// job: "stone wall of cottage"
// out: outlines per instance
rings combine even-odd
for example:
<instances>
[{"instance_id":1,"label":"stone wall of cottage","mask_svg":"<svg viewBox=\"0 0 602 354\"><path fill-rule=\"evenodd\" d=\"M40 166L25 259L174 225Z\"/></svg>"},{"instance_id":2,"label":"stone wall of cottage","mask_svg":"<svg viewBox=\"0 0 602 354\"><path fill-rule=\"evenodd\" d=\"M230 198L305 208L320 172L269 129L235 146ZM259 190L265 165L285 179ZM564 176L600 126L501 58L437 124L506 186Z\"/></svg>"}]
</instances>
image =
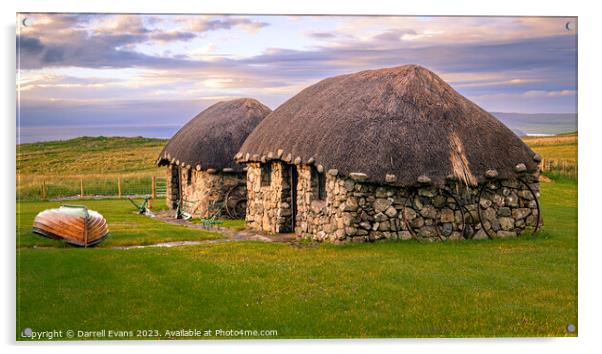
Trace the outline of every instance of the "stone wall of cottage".
<instances>
[{"instance_id":1,"label":"stone wall of cottage","mask_svg":"<svg viewBox=\"0 0 602 354\"><path fill-rule=\"evenodd\" d=\"M483 190L480 203L477 203L480 188L468 188L450 181L444 188L436 188L426 185L418 187L405 188L391 185L367 183L333 173L326 173L326 198L320 201L315 190L316 184L311 181L311 166L298 165L296 233L300 236L318 241L343 242L365 242L386 239L414 239L430 241L445 240L480 239L491 237L512 237L520 233L528 226L534 226L537 222L537 203L535 199L539 196L538 173L521 175L521 179L527 182L533 193L523 184L517 180L489 180ZM261 163L253 163L248 166L248 194L247 225L252 229L273 232L289 231L287 227L291 216L289 176L285 174L289 167L279 162L273 162L272 175L270 187L261 186ZM484 223L479 222L479 212Z\"/></svg>"},{"instance_id":2,"label":"stone wall of cottage","mask_svg":"<svg viewBox=\"0 0 602 354\"><path fill-rule=\"evenodd\" d=\"M290 171L285 164L274 160L271 164L271 172L270 183L266 185L262 183L261 163L249 163L247 166L247 200L246 223L247 227L254 230L259 230L274 233L291 232L291 218L292 216L290 186Z\"/></svg>"},{"instance_id":3,"label":"stone wall of cottage","mask_svg":"<svg viewBox=\"0 0 602 354\"><path fill-rule=\"evenodd\" d=\"M199 171L195 169L183 168L178 169L176 166L175 173L171 172L169 168L167 174L166 203L171 208L177 208L178 189L173 187L178 185L177 179L179 172L180 189L182 196L182 206L181 210L196 217L208 217L209 212L211 207L211 203L225 203L226 195L230 189L242 183L244 188L246 188L244 173Z\"/></svg>"},{"instance_id":4,"label":"stone wall of cottage","mask_svg":"<svg viewBox=\"0 0 602 354\"><path fill-rule=\"evenodd\" d=\"M538 210L535 199L539 194L538 183L530 176L526 177L534 193L517 180L488 181L477 206L479 189L450 184L443 188L425 186L413 188L405 188L354 181L353 179L327 176L327 202L312 200L305 216L305 222L299 223L298 233L304 237L320 241L344 242L349 241L362 242L386 239L416 239L429 241L444 240L483 239L490 237L511 237L521 233L525 228L536 224ZM479 223L479 208L483 223Z\"/></svg>"}]
</instances>

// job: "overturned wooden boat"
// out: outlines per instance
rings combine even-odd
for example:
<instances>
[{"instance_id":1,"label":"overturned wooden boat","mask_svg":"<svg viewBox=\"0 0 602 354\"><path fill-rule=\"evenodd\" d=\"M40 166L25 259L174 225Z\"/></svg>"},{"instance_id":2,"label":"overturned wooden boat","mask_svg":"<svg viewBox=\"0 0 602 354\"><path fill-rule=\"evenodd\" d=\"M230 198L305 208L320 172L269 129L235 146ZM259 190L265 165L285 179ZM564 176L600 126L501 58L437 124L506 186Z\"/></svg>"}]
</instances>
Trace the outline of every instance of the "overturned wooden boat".
<instances>
[{"instance_id":1,"label":"overturned wooden boat","mask_svg":"<svg viewBox=\"0 0 602 354\"><path fill-rule=\"evenodd\" d=\"M84 206L74 205L63 205L58 208L48 209L38 213L33 222L33 232L46 237L63 240L68 243L77 246L84 247L93 246L104 240L108 235L108 227L105 218L98 212L91 210Z\"/></svg>"}]
</instances>

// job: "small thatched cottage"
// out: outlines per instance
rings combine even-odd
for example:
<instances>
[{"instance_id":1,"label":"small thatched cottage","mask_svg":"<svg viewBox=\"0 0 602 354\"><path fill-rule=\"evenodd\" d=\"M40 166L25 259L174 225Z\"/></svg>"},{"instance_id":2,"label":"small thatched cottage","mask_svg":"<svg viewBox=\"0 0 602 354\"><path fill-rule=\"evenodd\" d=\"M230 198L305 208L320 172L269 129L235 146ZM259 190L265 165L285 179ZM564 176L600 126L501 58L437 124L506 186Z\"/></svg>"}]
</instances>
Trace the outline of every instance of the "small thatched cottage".
<instances>
[{"instance_id":1,"label":"small thatched cottage","mask_svg":"<svg viewBox=\"0 0 602 354\"><path fill-rule=\"evenodd\" d=\"M171 138L162 151L157 161L158 166L167 166L167 205L174 210L179 205L182 212L195 216L206 217L212 207L219 208L220 204L225 206L226 196L238 186L242 186L242 191L237 191L238 195L246 195L245 173L241 165L235 163L233 157L249 134L271 111L268 107L254 99L244 98L217 103L204 110L185 125ZM231 205L232 208L245 210L246 204L242 203L238 205Z\"/></svg>"},{"instance_id":2,"label":"small thatched cottage","mask_svg":"<svg viewBox=\"0 0 602 354\"><path fill-rule=\"evenodd\" d=\"M369 241L388 238L435 240L515 236L528 226L539 226L538 187L539 157L510 130L494 117L458 93L434 73L415 64L368 71L329 78L305 89L272 112L249 136L235 157L238 162L247 166L247 184L248 196L246 222L249 228L277 233L292 232L321 241Z\"/></svg>"}]
</instances>

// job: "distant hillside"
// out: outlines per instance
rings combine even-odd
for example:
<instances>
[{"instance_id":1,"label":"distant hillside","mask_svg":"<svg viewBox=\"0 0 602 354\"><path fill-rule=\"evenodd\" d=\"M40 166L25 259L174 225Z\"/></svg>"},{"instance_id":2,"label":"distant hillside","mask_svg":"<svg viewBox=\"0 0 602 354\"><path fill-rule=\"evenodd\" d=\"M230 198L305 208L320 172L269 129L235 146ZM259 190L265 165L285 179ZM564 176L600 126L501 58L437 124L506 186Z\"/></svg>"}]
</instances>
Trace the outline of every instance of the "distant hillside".
<instances>
[{"instance_id":1,"label":"distant hillside","mask_svg":"<svg viewBox=\"0 0 602 354\"><path fill-rule=\"evenodd\" d=\"M17 145L17 174L30 177L43 175L50 176L65 176L94 175L101 176L140 173L147 175L162 175L163 171L155 166L156 158L168 140L140 137L82 137L68 140L33 143ZM550 137L528 137L523 139L532 149L548 159L558 160L577 161L577 133L573 133Z\"/></svg>"},{"instance_id":2,"label":"distant hillside","mask_svg":"<svg viewBox=\"0 0 602 354\"><path fill-rule=\"evenodd\" d=\"M547 134L552 135L573 132L577 132L577 114L569 113L544 113L532 114L514 113L490 112L511 129L520 136L535 134Z\"/></svg>"},{"instance_id":3,"label":"distant hillside","mask_svg":"<svg viewBox=\"0 0 602 354\"><path fill-rule=\"evenodd\" d=\"M62 175L103 174L154 171L158 171L154 163L167 140L161 139L137 137L104 137L83 137L66 140L32 143L17 145L17 174Z\"/></svg>"}]
</instances>

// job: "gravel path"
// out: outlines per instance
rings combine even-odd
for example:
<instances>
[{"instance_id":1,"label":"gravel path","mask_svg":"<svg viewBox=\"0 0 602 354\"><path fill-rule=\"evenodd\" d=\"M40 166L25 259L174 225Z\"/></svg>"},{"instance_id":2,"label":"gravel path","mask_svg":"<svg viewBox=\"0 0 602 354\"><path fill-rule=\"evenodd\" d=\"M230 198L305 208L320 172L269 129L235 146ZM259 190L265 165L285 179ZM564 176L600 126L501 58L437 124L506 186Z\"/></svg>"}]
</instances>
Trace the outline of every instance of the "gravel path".
<instances>
[{"instance_id":1,"label":"gravel path","mask_svg":"<svg viewBox=\"0 0 602 354\"><path fill-rule=\"evenodd\" d=\"M198 229L221 234L225 238L208 240L191 240L163 242L154 244L142 245L117 246L105 247L109 249L118 249L122 250L147 248L191 246L204 244L223 243L227 242L246 241L277 242L289 243L293 245L297 239L295 234L269 234L261 232L242 230L237 230L216 225L212 226L207 226L190 222L185 220L175 218L173 211L162 211L148 216L167 223L180 225L194 229ZM56 248L51 246L39 246L35 245L31 248L39 249Z\"/></svg>"},{"instance_id":2,"label":"gravel path","mask_svg":"<svg viewBox=\"0 0 602 354\"><path fill-rule=\"evenodd\" d=\"M120 246L110 247L113 249L133 249L157 247L172 247L198 245L203 244L220 243L238 241L251 241L274 242L292 242L296 240L295 234L275 234L275 235L259 232L243 230L242 231L224 227L217 225L211 226L207 226L190 222L182 219L176 219L173 211L161 211L163 212L154 213L153 218L167 223L180 225L194 229L200 229L221 234L226 237L223 239L195 241L176 241L145 245Z\"/></svg>"}]
</instances>

